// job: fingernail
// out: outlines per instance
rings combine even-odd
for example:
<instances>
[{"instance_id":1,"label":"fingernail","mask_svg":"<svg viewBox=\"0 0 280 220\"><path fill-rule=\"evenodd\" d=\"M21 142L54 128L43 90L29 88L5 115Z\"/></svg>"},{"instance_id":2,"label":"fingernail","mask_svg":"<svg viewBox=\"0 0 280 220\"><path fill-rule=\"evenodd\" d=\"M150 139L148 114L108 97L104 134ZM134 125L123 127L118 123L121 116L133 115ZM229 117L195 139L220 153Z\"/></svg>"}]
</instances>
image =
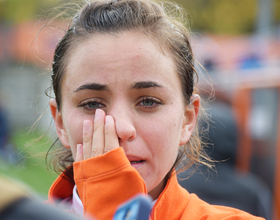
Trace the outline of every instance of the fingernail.
<instances>
[{"instance_id":1,"label":"fingernail","mask_svg":"<svg viewBox=\"0 0 280 220\"><path fill-rule=\"evenodd\" d=\"M83 151L83 145L82 144L78 144L77 147L77 152L82 153Z\"/></svg>"},{"instance_id":2,"label":"fingernail","mask_svg":"<svg viewBox=\"0 0 280 220\"><path fill-rule=\"evenodd\" d=\"M105 119L105 124L113 123L112 122L113 120L112 116L108 115L107 115Z\"/></svg>"},{"instance_id":3,"label":"fingernail","mask_svg":"<svg viewBox=\"0 0 280 220\"><path fill-rule=\"evenodd\" d=\"M102 115L102 110L100 109L96 109L95 114L95 119L98 118L100 118Z\"/></svg>"},{"instance_id":4,"label":"fingernail","mask_svg":"<svg viewBox=\"0 0 280 220\"><path fill-rule=\"evenodd\" d=\"M89 131L91 129L92 125L91 121L87 120L85 120L83 124L83 130L85 131Z\"/></svg>"}]
</instances>

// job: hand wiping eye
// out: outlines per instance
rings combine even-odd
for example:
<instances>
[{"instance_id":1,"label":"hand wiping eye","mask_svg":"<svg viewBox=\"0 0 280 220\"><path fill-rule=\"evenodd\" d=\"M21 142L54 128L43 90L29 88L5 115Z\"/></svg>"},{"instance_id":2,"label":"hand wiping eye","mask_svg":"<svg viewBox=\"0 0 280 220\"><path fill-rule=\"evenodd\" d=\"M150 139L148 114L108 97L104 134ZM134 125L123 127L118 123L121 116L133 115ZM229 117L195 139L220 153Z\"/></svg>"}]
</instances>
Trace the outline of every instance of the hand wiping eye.
<instances>
[{"instance_id":1,"label":"hand wiping eye","mask_svg":"<svg viewBox=\"0 0 280 220\"><path fill-rule=\"evenodd\" d=\"M112 116L108 115L106 116L104 111L100 109L96 109L95 114L94 122L89 120L85 120L83 124L83 142L82 146L83 150L80 150L82 144L78 144L77 147L76 161L80 161L84 159L87 159L101 155L114 149L119 147L118 137L116 133L114 120Z\"/></svg>"}]
</instances>

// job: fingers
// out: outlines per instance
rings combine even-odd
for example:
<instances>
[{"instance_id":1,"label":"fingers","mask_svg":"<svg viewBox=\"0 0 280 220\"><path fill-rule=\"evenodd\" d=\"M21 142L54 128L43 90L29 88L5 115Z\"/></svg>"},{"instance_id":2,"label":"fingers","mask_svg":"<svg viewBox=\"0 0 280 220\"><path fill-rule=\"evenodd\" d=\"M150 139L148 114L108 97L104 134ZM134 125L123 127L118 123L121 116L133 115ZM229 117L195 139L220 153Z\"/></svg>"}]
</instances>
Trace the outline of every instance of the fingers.
<instances>
[{"instance_id":1,"label":"fingers","mask_svg":"<svg viewBox=\"0 0 280 220\"><path fill-rule=\"evenodd\" d=\"M92 121L88 120L85 120L83 123L83 159L87 159L91 157L92 144L93 132L93 125Z\"/></svg>"},{"instance_id":2,"label":"fingers","mask_svg":"<svg viewBox=\"0 0 280 220\"><path fill-rule=\"evenodd\" d=\"M104 153L109 152L109 151L114 149L118 147L119 147L119 143L117 133L116 135L115 124L113 117L109 115L107 115L105 121L105 142Z\"/></svg>"},{"instance_id":3,"label":"fingers","mask_svg":"<svg viewBox=\"0 0 280 220\"><path fill-rule=\"evenodd\" d=\"M75 160L76 162L100 155L110 151L120 146L119 145L118 137L116 133L115 124L113 117L109 115L106 116L104 111L100 109L96 109L94 123L90 120L85 120L83 123L83 144L77 144L77 151Z\"/></svg>"},{"instance_id":4,"label":"fingers","mask_svg":"<svg viewBox=\"0 0 280 220\"><path fill-rule=\"evenodd\" d=\"M78 144L77 147L77 151L75 161L76 162L83 160L83 145L82 144Z\"/></svg>"},{"instance_id":5,"label":"fingers","mask_svg":"<svg viewBox=\"0 0 280 220\"><path fill-rule=\"evenodd\" d=\"M96 109L95 113L94 126L93 137L92 142L91 157L94 157L103 154L104 150L105 139L104 134L105 113L104 111L100 109Z\"/></svg>"}]
</instances>

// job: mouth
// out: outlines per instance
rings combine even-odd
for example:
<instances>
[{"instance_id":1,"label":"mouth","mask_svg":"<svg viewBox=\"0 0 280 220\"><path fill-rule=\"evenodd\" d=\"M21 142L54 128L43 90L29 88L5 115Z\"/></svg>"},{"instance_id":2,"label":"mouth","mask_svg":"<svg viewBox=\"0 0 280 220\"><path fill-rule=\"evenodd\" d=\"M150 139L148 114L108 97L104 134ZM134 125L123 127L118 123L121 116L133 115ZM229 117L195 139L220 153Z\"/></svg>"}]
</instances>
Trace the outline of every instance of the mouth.
<instances>
[{"instance_id":1,"label":"mouth","mask_svg":"<svg viewBox=\"0 0 280 220\"><path fill-rule=\"evenodd\" d=\"M145 160L141 160L137 161L130 161L131 166L133 164L137 164L145 162L143 161Z\"/></svg>"},{"instance_id":2,"label":"mouth","mask_svg":"<svg viewBox=\"0 0 280 220\"><path fill-rule=\"evenodd\" d=\"M127 157L130 162L131 166L135 168L135 169L139 169L144 165L146 161L141 158L133 156L128 156L127 154Z\"/></svg>"},{"instance_id":3,"label":"mouth","mask_svg":"<svg viewBox=\"0 0 280 220\"><path fill-rule=\"evenodd\" d=\"M138 170L139 169L144 165L145 161L146 160L140 160L136 161L130 161L131 166Z\"/></svg>"}]
</instances>

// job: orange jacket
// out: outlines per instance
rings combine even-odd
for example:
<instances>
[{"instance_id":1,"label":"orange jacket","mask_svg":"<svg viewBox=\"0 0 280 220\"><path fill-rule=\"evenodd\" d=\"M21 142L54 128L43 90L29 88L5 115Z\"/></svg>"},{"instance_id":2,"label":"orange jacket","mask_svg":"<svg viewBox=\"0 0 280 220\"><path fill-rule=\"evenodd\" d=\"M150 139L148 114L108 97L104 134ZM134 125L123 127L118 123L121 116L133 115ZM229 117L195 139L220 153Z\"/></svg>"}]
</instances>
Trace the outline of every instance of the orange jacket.
<instances>
[{"instance_id":1,"label":"orange jacket","mask_svg":"<svg viewBox=\"0 0 280 220\"><path fill-rule=\"evenodd\" d=\"M83 204L85 213L92 215L99 220L107 220L112 219L117 207L122 203L139 193L147 193L145 184L143 180L136 170L132 167L126 157L122 148L118 148L103 155L97 157L74 163L74 179L77 186L78 192ZM201 200L194 194L190 194L178 184L175 172L168 181L165 188L157 200L151 212L151 220L185 220L189 219L193 220L204 219L212 220L224 219L231 220L244 219L248 220L252 219L262 219L251 215L242 211L228 207L211 205ZM59 199L63 199L72 195L74 185L64 178L64 174L61 174L58 178L52 185L49 191L49 201L54 204L54 198Z\"/></svg>"}]
</instances>

